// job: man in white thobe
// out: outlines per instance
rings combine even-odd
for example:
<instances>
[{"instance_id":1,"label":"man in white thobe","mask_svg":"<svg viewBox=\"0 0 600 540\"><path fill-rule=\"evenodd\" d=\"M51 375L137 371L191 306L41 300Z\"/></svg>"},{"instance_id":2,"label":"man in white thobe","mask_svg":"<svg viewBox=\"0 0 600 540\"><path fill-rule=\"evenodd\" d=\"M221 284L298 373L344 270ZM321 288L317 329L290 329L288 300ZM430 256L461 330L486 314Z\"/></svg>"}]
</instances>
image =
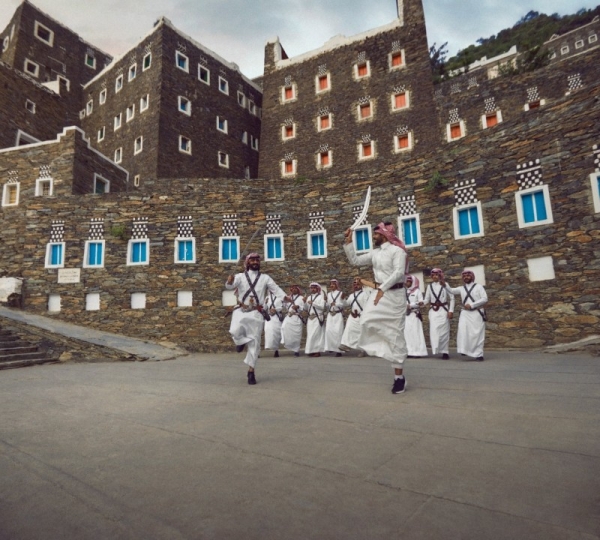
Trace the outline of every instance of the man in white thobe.
<instances>
[{"instance_id":1,"label":"man in white thobe","mask_svg":"<svg viewBox=\"0 0 600 540\"><path fill-rule=\"evenodd\" d=\"M230 333L236 346L237 352L242 352L247 345L247 353L244 361L248 366L248 384L256 385L255 368L260 349L261 337L267 312L261 302L265 297L267 290L279 298L285 298L285 293L274 281L270 276L260 273L260 256L256 253L250 253L246 258L246 271L235 275L228 276L225 286L228 290L237 289L238 301L238 306L233 310L230 328Z\"/></svg>"},{"instance_id":2,"label":"man in white thobe","mask_svg":"<svg viewBox=\"0 0 600 540\"><path fill-rule=\"evenodd\" d=\"M372 265L377 290L369 298L360 319L360 334L358 345L368 355L384 358L391 362L395 372L392 394L399 394L405 391L406 383L403 373L403 364L407 354L404 332L406 313L406 298L404 290L404 277L407 267L407 252L401 240L396 237L394 227L391 223L387 222L376 226L373 232L373 243L377 247L367 254L357 255L352 240L352 229L346 229L344 248L349 261L356 266Z\"/></svg>"},{"instance_id":3,"label":"man in white thobe","mask_svg":"<svg viewBox=\"0 0 600 540\"><path fill-rule=\"evenodd\" d=\"M294 356L298 357L301 345L302 336L303 332L304 322L301 316L304 306L304 301L299 286L293 284L290 289L289 301L284 301L284 308L285 316L282 325L282 342L285 348L294 352Z\"/></svg>"},{"instance_id":4,"label":"man in white thobe","mask_svg":"<svg viewBox=\"0 0 600 540\"><path fill-rule=\"evenodd\" d=\"M327 301L326 305L327 315L325 330L325 351L334 352L336 357L342 356L340 346L344 329L343 308L344 310L344 297L343 293L340 289L338 279L330 279L330 287L327 296Z\"/></svg>"},{"instance_id":5,"label":"man in white thobe","mask_svg":"<svg viewBox=\"0 0 600 540\"><path fill-rule=\"evenodd\" d=\"M487 316L483 307L488 301L487 293L482 285L475 283L475 275L471 270L465 269L462 274L462 278L464 283L463 287L451 288L446 283L446 290L450 293L454 295L460 294L463 305L459 319L457 338L457 353L472 357L479 361L485 360L483 354Z\"/></svg>"},{"instance_id":6,"label":"man in white thobe","mask_svg":"<svg viewBox=\"0 0 600 540\"><path fill-rule=\"evenodd\" d=\"M368 291L373 291L369 288L363 288L360 278L353 279L353 292L345 299L344 306L349 309L349 313L343 335L340 347L343 350L358 349L358 340L360 336L360 318L370 294ZM366 355L363 350L359 350L358 356L362 357Z\"/></svg>"},{"instance_id":7,"label":"man in white thobe","mask_svg":"<svg viewBox=\"0 0 600 540\"><path fill-rule=\"evenodd\" d=\"M282 322L284 317L282 313L283 303L282 299L277 297L268 290L265 301L265 306L270 316L270 320L265 322L264 328L265 336L265 349L274 350L274 357L279 357L279 348L282 338Z\"/></svg>"},{"instance_id":8,"label":"man in white thobe","mask_svg":"<svg viewBox=\"0 0 600 540\"><path fill-rule=\"evenodd\" d=\"M304 309L308 316L307 325L307 335L305 348L305 352L308 356L315 357L320 357L325 348L325 335L324 326L326 302L321 286L318 283L314 282L310 284L310 293L305 299Z\"/></svg>"},{"instance_id":9,"label":"man in white thobe","mask_svg":"<svg viewBox=\"0 0 600 540\"><path fill-rule=\"evenodd\" d=\"M406 294L407 302L407 313L405 327L405 336L407 347L408 357L424 357L428 354L423 330L422 317L420 311L420 306L423 302L423 295L420 290L418 277L409 274L405 279Z\"/></svg>"},{"instance_id":10,"label":"man in white thobe","mask_svg":"<svg viewBox=\"0 0 600 540\"><path fill-rule=\"evenodd\" d=\"M433 355L442 353L442 359L449 360L450 321L453 317L455 302L454 296L446 292L443 271L439 268L433 268L431 272L432 283L428 287L422 304L430 304L429 316L430 343Z\"/></svg>"}]
</instances>

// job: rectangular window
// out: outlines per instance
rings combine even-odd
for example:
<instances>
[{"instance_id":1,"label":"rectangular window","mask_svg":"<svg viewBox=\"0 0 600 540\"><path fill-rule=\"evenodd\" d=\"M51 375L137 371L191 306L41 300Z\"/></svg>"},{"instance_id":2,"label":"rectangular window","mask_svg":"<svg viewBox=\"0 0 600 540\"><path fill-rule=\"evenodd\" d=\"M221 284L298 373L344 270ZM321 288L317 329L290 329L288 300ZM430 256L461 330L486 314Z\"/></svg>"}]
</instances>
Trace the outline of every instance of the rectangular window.
<instances>
[{"instance_id":1,"label":"rectangular window","mask_svg":"<svg viewBox=\"0 0 600 540\"><path fill-rule=\"evenodd\" d=\"M137 64L134 64L130 66L128 72L128 82L130 82L134 80L136 78L137 74Z\"/></svg>"},{"instance_id":2,"label":"rectangular window","mask_svg":"<svg viewBox=\"0 0 600 540\"><path fill-rule=\"evenodd\" d=\"M192 143L190 139L180 135L179 138L179 151L185 153L186 153L191 155L192 151Z\"/></svg>"},{"instance_id":3,"label":"rectangular window","mask_svg":"<svg viewBox=\"0 0 600 540\"><path fill-rule=\"evenodd\" d=\"M375 154L374 141L370 141L368 142L362 143L358 145L359 153L359 160L363 160L370 159L374 158Z\"/></svg>"},{"instance_id":4,"label":"rectangular window","mask_svg":"<svg viewBox=\"0 0 600 540\"><path fill-rule=\"evenodd\" d=\"M146 309L146 293L140 292L135 292L137 293L132 293L130 298L131 302L131 309Z\"/></svg>"},{"instance_id":5,"label":"rectangular window","mask_svg":"<svg viewBox=\"0 0 600 540\"><path fill-rule=\"evenodd\" d=\"M241 107L245 108L246 106L246 98L244 94L242 92L238 91L237 93L238 103Z\"/></svg>"},{"instance_id":6,"label":"rectangular window","mask_svg":"<svg viewBox=\"0 0 600 540\"><path fill-rule=\"evenodd\" d=\"M248 180L252 177L251 176L250 166L245 166L244 171L244 177L247 181Z\"/></svg>"},{"instance_id":7,"label":"rectangular window","mask_svg":"<svg viewBox=\"0 0 600 540\"><path fill-rule=\"evenodd\" d=\"M388 58L389 60L389 69L391 70L398 69L404 67L405 63L404 56L404 50L400 51L397 51L390 53Z\"/></svg>"},{"instance_id":8,"label":"rectangular window","mask_svg":"<svg viewBox=\"0 0 600 540\"><path fill-rule=\"evenodd\" d=\"M323 258L327 258L327 234L325 230L321 230L319 231L311 231L307 232L307 257L310 259Z\"/></svg>"},{"instance_id":9,"label":"rectangular window","mask_svg":"<svg viewBox=\"0 0 600 540\"><path fill-rule=\"evenodd\" d=\"M317 169L330 168L332 165L332 150L320 152L317 155Z\"/></svg>"},{"instance_id":10,"label":"rectangular window","mask_svg":"<svg viewBox=\"0 0 600 540\"><path fill-rule=\"evenodd\" d=\"M183 113L189 116L191 116L191 108L192 104L190 100L182 96L178 96L178 110Z\"/></svg>"},{"instance_id":11,"label":"rectangular window","mask_svg":"<svg viewBox=\"0 0 600 540\"><path fill-rule=\"evenodd\" d=\"M294 123L290 125L288 125L282 126L282 139L285 140L294 138L296 135L296 124Z\"/></svg>"},{"instance_id":12,"label":"rectangular window","mask_svg":"<svg viewBox=\"0 0 600 540\"><path fill-rule=\"evenodd\" d=\"M37 21L35 21L34 31L34 35L40 40L49 46L53 46L54 32L44 25Z\"/></svg>"},{"instance_id":13,"label":"rectangular window","mask_svg":"<svg viewBox=\"0 0 600 540\"><path fill-rule=\"evenodd\" d=\"M177 291L177 307L192 307L193 303L193 291Z\"/></svg>"},{"instance_id":14,"label":"rectangular window","mask_svg":"<svg viewBox=\"0 0 600 540\"><path fill-rule=\"evenodd\" d=\"M118 164L121 163L122 159L122 147L119 147L119 148L115 150L114 157L114 162Z\"/></svg>"},{"instance_id":15,"label":"rectangular window","mask_svg":"<svg viewBox=\"0 0 600 540\"><path fill-rule=\"evenodd\" d=\"M105 240L89 240L85 242L84 257L84 268L100 268L104 266L104 252Z\"/></svg>"},{"instance_id":16,"label":"rectangular window","mask_svg":"<svg viewBox=\"0 0 600 540\"><path fill-rule=\"evenodd\" d=\"M560 51L561 55L565 55L569 53L569 46L567 45L562 47L561 47Z\"/></svg>"},{"instance_id":17,"label":"rectangular window","mask_svg":"<svg viewBox=\"0 0 600 540\"><path fill-rule=\"evenodd\" d=\"M98 130L97 139L97 141L100 142L104 140L105 136L105 125Z\"/></svg>"},{"instance_id":18,"label":"rectangular window","mask_svg":"<svg viewBox=\"0 0 600 540\"><path fill-rule=\"evenodd\" d=\"M285 259L284 254L284 245L283 234L272 234L264 236L264 245L265 261L282 261Z\"/></svg>"},{"instance_id":19,"label":"rectangular window","mask_svg":"<svg viewBox=\"0 0 600 540\"><path fill-rule=\"evenodd\" d=\"M93 193L98 194L102 194L109 193L110 189L110 182L106 179L95 173L94 178Z\"/></svg>"},{"instance_id":20,"label":"rectangular window","mask_svg":"<svg viewBox=\"0 0 600 540\"><path fill-rule=\"evenodd\" d=\"M226 168L229 168L229 156L227 153L219 151L218 154L218 162L219 166Z\"/></svg>"},{"instance_id":21,"label":"rectangular window","mask_svg":"<svg viewBox=\"0 0 600 540\"><path fill-rule=\"evenodd\" d=\"M316 94L328 91L331 89L330 77L329 73L322 75L318 75L316 78Z\"/></svg>"},{"instance_id":22,"label":"rectangular window","mask_svg":"<svg viewBox=\"0 0 600 540\"><path fill-rule=\"evenodd\" d=\"M290 84L281 88L281 102L284 103L292 101L297 98L297 88L295 83Z\"/></svg>"},{"instance_id":23,"label":"rectangular window","mask_svg":"<svg viewBox=\"0 0 600 540\"><path fill-rule=\"evenodd\" d=\"M186 72L187 73L189 73L189 61L188 57L179 51L176 51L175 55L176 67Z\"/></svg>"},{"instance_id":24,"label":"rectangular window","mask_svg":"<svg viewBox=\"0 0 600 540\"><path fill-rule=\"evenodd\" d=\"M100 105L105 104L107 95L107 91L108 90L104 89L100 92L99 97L99 103Z\"/></svg>"},{"instance_id":25,"label":"rectangular window","mask_svg":"<svg viewBox=\"0 0 600 540\"><path fill-rule=\"evenodd\" d=\"M482 116L482 125L484 129L492 127L502 122L502 118L501 111L494 111L496 112L486 114Z\"/></svg>"},{"instance_id":26,"label":"rectangular window","mask_svg":"<svg viewBox=\"0 0 600 540\"><path fill-rule=\"evenodd\" d=\"M600 213L600 173L596 172L590 175L590 179L592 192L592 196L594 208L595 213Z\"/></svg>"},{"instance_id":27,"label":"rectangular window","mask_svg":"<svg viewBox=\"0 0 600 540\"><path fill-rule=\"evenodd\" d=\"M281 162L281 173L283 177L293 176L296 174L297 160L293 159L288 159L290 160L285 160Z\"/></svg>"},{"instance_id":28,"label":"rectangular window","mask_svg":"<svg viewBox=\"0 0 600 540\"><path fill-rule=\"evenodd\" d=\"M239 258L239 236L233 237L219 237L219 263L228 262L237 262Z\"/></svg>"},{"instance_id":29,"label":"rectangular window","mask_svg":"<svg viewBox=\"0 0 600 540\"><path fill-rule=\"evenodd\" d=\"M590 44L593 43L597 42L597 34L593 34L588 37L588 41Z\"/></svg>"},{"instance_id":30,"label":"rectangular window","mask_svg":"<svg viewBox=\"0 0 600 540\"><path fill-rule=\"evenodd\" d=\"M45 267L48 268L64 268L64 259L65 243L51 243L53 242L47 244L46 250Z\"/></svg>"},{"instance_id":31,"label":"rectangular window","mask_svg":"<svg viewBox=\"0 0 600 540\"><path fill-rule=\"evenodd\" d=\"M371 250L371 225L361 227L357 228L354 232L354 245L356 253L363 253L367 252Z\"/></svg>"},{"instance_id":32,"label":"rectangular window","mask_svg":"<svg viewBox=\"0 0 600 540\"><path fill-rule=\"evenodd\" d=\"M100 293L87 293L85 299L85 307L86 311L95 311L100 310Z\"/></svg>"},{"instance_id":33,"label":"rectangular window","mask_svg":"<svg viewBox=\"0 0 600 540\"><path fill-rule=\"evenodd\" d=\"M127 107L126 112L126 122L129 122L134 118L135 114L135 105L130 105L132 106Z\"/></svg>"},{"instance_id":34,"label":"rectangular window","mask_svg":"<svg viewBox=\"0 0 600 540\"><path fill-rule=\"evenodd\" d=\"M30 100L28 98L26 101L26 108L30 113L35 114L36 110L36 104Z\"/></svg>"},{"instance_id":35,"label":"rectangular window","mask_svg":"<svg viewBox=\"0 0 600 540\"><path fill-rule=\"evenodd\" d=\"M584 46L584 42L583 40L579 40L575 42L575 48L578 49L582 48Z\"/></svg>"},{"instance_id":36,"label":"rectangular window","mask_svg":"<svg viewBox=\"0 0 600 540\"><path fill-rule=\"evenodd\" d=\"M412 132L410 132L400 135L394 135L394 148L396 153L398 153L411 150L413 146L413 142Z\"/></svg>"},{"instance_id":37,"label":"rectangular window","mask_svg":"<svg viewBox=\"0 0 600 540\"><path fill-rule=\"evenodd\" d=\"M358 107L358 117L359 121L362 120L372 117L372 106L371 102L367 102L369 103L360 104Z\"/></svg>"},{"instance_id":38,"label":"rectangular window","mask_svg":"<svg viewBox=\"0 0 600 540\"><path fill-rule=\"evenodd\" d=\"M405 109L409 106L408 92L405 91L392 94L392 110L394 111L398 110Z\"/></svg>"},{"instance_id":39,"label":"rectangular window","mask_svg":"<svg viewBox=\"0 0 600 540\"><path fill-rule=\"evenodd\" d=\"M241 139L242 143L247 145L248 143L248 134L245 130L243 133L242 131L242 137Z\"/></svg>"},{"instance_id":40,"label":"rectangular window","mask_svg":"<svg viewBox=\"0 0 600 540\"><path fill-rule=\"evenodd\" d=\"M535 187L520 191L515 194L516 200L519 228L523 228L538 225L553 223L553 217L550 202L548 187L547 185L535 186Z\"/></svg>"},{"instance_id":41,"label":"rectangular window","mask_svg":"<svg viewBox=\"0 0 600 540\"><path fill-rule=\"evenodd\" d=\"M141 98L140 99L140 112L142 112L148 109L149 105L149 93Z\"/></svg>"},{"instance_id":42,"label":"rectangular window","mask_svg":"<svg viewBox=\"0 0 600 540\"><path fill-rule=\"evenodd\" d=\"M205 67L201 65L198 65L198 79L204 83L208 85L210 85L210 70Z\"/></svg>"},{"instance_id":43,"label":"rectangular window","mask_svg":"<svg viewBox=\"0 0 600 540\"><path fill-rule=\"evenodd\" d=\"M481 207L481 202L477 202L476 204L457 208L453 208L454 226L455 239L459 239L484 236Z\"/></svg>"},{"instance_id":44,"label":"rectangular window","mask_svg":"<svg viewBox=\"0 0 600 540\"><path fill-rule=\"evenodd\" d=\"M217 130L218 130L224 133L228 133L228 124L227 120L217 115L216 120L216 124Z\"/></svg>"},{"instance_id":45,"label":"rectangular window","mask_svg":"<svg viewBox=\"0 0 600 540\"><path fill-rule=\"evenodd\" d=\"M140 175L135 175L134 178L134 182L133 182L135 187L139 187L140 185Z\"/></svg>"},{"instance_id":46,"label":"rectangular window","mask_svg":"<svg viewBox=\"0 0 600 540\"><path fill-rule=\"evenodd\" d=\"M142 152L143 148L143 136L139 136L141 137L136 138L134 145L134 155L136 155Z\"/></svg>"},{"instance_id":47,"label":"rectangular window","mask_svg":"<svg viewBox=\"0 0 600 540\"><path fill-rule=\"evenodd\" d=\"M257 108L254 102L250 100L248 100L248 109L251 114L256 116L257 114Z\"/></svg>"},{"instance_id":48,"label":"rectangular window","mask_svg":"<svg viewBox=\"0 0 600 540\"><path fill-rule=\"evenodd\" d=\"M152 54L151 53L147 53L143 58L142 64L143 68L142 66L143 71L145 71L151 67L152 58Z\"/></svg>"},{"instance_id":49,"label":"rectangular window","mask_svg":"<svg viewBox=\"0 0 600 540\"><path fill-rule=\"evenodd\" d=\"M36 196L49 197L53 195L53 178L37 178L36 181L35 194Z\"/></svg>"},{"instance_id":50,"label":"rectangular window","mask_svg":"<svg viewBox=\"0 0 600 540\"><path fill-rule=\"evenodd\" d=\"M91 55L86 53L84 61L84 64L88 67L92 69L96 69L96 61L95 57Z\"/></svg>"},{"instance_id":51,"label":"rectangular window","mask_svg":"<svg viewBox=\"0 0 600 540\"><path fill-rule=\"evenodd\" d=\"M364 62L355 64L354 68L355 78L360 79L371 76L370 75L370 63L371 62L368 61Z\"/></svg>"},{"instance_id":52,"label":"rectangular window","mask_svg":"<svg viewBox=\"0 0 600 540\"><path fill-rule=\"evenodd\" d=\"M39 74L39 65L36 63L28 59L26 59L24 63L24 70L27 74L37 78Z\"/></svg>"},{"instance_id":53,"label":"rectangular window","mask_svg":"<svg viewBox=\"0 0 600 540\"><path fill-rule=\"evenodd\" d=\"M3 191L2 206L16 206L19 204L20 186L20 182L15 182L13 183L5 184L3 187Z\"/></svg>"},{"instance_id":54,"label":"rectangular window","mask_svg":"<svg viewBox=\"0 0 600 540\"><path fill-rule=\"evenodd\" d=\"M123 75L120 75L116 78L115 83L115 93L117 93L121 91L123 87Z\"/></svg>"},{"instance_id":55,"label":"rectangular window","mask_svg":"<svg viewBox=\"0 0 600 540\"><path fill-rule=\"evenodd\" d=\"M122 113L120 113L114 117L114 131L118 130L121 127L122 123Z\"/></svg>"},{"instance_id":56,"label":"rectangular window","mask_svg":"<svg viewBox=\"0 0 600 540\"><path fill-rule=\"evenodd\" d=\"M416 247L421 246L420 227L420 219L418 214L408 216L400 216L398 219L398 229L401 231L402 239L407 247Z\"/></svg>"},{"instance_id":57,"label":"rectangular window","mask_svg":"<svg viewBox=\"0 0 600 540\"><path fill-rule=\"evenodd\" d=\"M175 238L175 263L178 264L186 264L184 263L192 264L196 262L196 238Z\"/></svg>"},{"instance_id":58,"label":"rectangular window","mask_svg":"<svg viewBox=\"0 0 600 540\"><path fill-rule=\"evenodd\" d=\"M219 91L227 95L229 95L229 85L227 80L220 76L219 77Z\"/></svg>"},{"instance_id":59,"label":"rectangular window","mask_svg":"<svg viewBox=\"0 0 600 540\"><path fill-rule=\"evenodd\" d=\"M149 239L132 239L128 241L127 258L127 265L149 265Z\"/></svg>"},{"instance_id":60,"label":"rectangular window","mask_svg":"<svg viewBox=\"0 0 600 540\"><path fill-rule=\"evenodd\" d=\"M449 142L463 137L465 132L464 127L464 121L460 120L459 122L451 124L447 124L447 139Z\"/></svg>"},{"instance_id":61,"label":"rectangular window","mask_svg":"<svg viewBox=\"0 0 600 540\"><path fill-rule=\"evenodd\" d=\"M332 126L332 115L330 114L326 114L318 117L318 131L323 131L331 128Z\"/></svg>"},{"instance_id":62,"label":"rectangular window","mask_svg":"<svg viewBox=\"0 0 600 540\"><path fill-rule=\"evenodd\" d=\"M250 144L252 149L258 151L259 147L259 139L255 137L252 135L250 135Z\"/></svg>"}]
</instances>

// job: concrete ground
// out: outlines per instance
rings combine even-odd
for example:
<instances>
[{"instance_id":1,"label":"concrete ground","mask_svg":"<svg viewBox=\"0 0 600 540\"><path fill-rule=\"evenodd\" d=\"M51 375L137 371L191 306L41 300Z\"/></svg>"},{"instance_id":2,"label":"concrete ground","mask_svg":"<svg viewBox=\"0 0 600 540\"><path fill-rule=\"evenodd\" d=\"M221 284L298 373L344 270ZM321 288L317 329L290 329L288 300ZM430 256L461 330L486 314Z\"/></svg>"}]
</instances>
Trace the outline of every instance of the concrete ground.
<instances>
[{"instance_id":1,"label":"concrete ground","mask_svg":"<svg viewBox=\"0 0 600 540\"><path fill-rule=\"evenodd\" d=\"M481 364L453 355L452 360L408 359L406 366L408 389L404 395L391 395L392 370L383 360L354 357L295 358L287 353L279 359L261 357L255 387L247 386L242 355L194 355L162 362L50 365L0 372L0 539L262 539L380 539L567 540L600 538L600 359L580 354L554 355L540 353L488 352Z\"/></svg>"}]
</instances>

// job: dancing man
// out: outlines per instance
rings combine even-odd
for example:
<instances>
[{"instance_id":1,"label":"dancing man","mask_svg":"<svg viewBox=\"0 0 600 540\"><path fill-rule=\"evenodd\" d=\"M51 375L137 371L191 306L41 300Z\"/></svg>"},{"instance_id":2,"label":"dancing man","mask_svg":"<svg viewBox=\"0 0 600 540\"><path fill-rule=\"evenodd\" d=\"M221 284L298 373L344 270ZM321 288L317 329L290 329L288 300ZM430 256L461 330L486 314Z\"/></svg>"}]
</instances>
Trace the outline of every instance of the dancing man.
<instances>
[{"instance_id":1,"label":"dancing man","mask_svg":"<svg viewBox=\"0 0 600 540\"><path fill-rule=\"evenodd\" d=\"M324 326L326 301L320 284L314 282L310 284L310 294L305 299L304 309L307 313L308 317L307 324L307 335L305 348L305 352L308 356L315 357L320 357L325 348L325 337Z\"/></svg>"},{"instance_id":2,"label":"dancing man","mask_svg":"<svg viewBox=\"0 0 600 540\"><path fill-rule=\"evenodd\" d=\"M325 329L325 351L334 352L336 357L342 356L340 346L344 329L343 311L344 305L344 297L343 293L340 289L338 279L330 279L330 288L327 295L327 301L326 308L328 312Z\"/></svg>"},{"instance_id":3,"label":"dancing man","mask_svg":"<svg viewBox=\"0 0 600 540\"><path fill-rule=\"evenodd\" d=\"M420 306L423 302L423 296L419 287L419 281L417 277L413 275L408 275L405 280L407 307L407 313L405 327L405 336L407 347L408 357L425 357L428 355L423 329L422 320L422 316L420 312Z\"/></svg>"},{"instance_id":4,"label":"dancing man","mask_svg":"<svg viewBox=\"0 0 600 540\"><path fill-rule=\"evenodd\" d=\"M304 305L304 300L300 288L297 284L290 287L290 294L288 300L284 304L285 317L282 326L282 342L285 348L294 352L294 356L298 357L301 345L304 323L301 315Z\"/></svg>"},{"instance_id":5,"label":"dancing man","mask_svg":"<svg viewBox=\"0 0 600 540\"><path fill-rule=\"evenodd\" d=\"M282 322L284 318L282 313L283 303L281 298L278 298L268 290L265 302L265 307L268 311L270 318L270 320L265 321L264 329L265 335L265 349L274 350L274 357L279 357L279 348L282 338Z\"/></svg>"},{"instance_id":6,"label":"dancing man","mask_svg":"<svg viewBox=\"0 0 600 540\"><path fill-rule=\"evenodd\" d=\"M432 283L428 287L423 302L419 305L430 304L429 316L430 338L430 342L433 355L442 353L442 359L449 360L450 321L453 317L454 307L455 303L454 296L446 291L443 271L438 268L433 268L431 272Z\"/></svg>"},{"instance_id":7,"label":"dancing man","mask_svg":"<svg viewBox=\"0 0 600 540\"><path fill-rule=\"evenodd\" d=\"M369 296L369 291L373 289L364 289L360 278L354 278L353 283L353 293L348 296L344 303L345 307L349 309L349 313L341 342L340 349L347 351L354 349L358 349L358 339L360 335L360 318ZM365 351L359 350L358 357L365 357Z\"/></svg>"}]
</instances>

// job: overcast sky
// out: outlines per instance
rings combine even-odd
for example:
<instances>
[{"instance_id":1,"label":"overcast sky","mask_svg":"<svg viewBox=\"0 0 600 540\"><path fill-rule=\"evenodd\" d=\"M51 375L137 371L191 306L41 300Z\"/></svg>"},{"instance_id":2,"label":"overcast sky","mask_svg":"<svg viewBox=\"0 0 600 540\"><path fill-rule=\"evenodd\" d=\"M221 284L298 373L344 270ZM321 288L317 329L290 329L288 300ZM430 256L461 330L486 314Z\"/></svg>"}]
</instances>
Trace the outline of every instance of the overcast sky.
<instances>
[{"instance_id":1,"label":"overcast sky","mask_svg":"<svg viewBox=\"0 0 600 540\"><path fill-rule=\"evenodd\" d=\"M226 59L237 63L246 76L254 77L262 74L265 41L278 35L289 56L294 56L322 46L325 41L337 34L350 36L390 22L396 18L396 0L135 0L32 0L33 4L76 32L83 38L113 56L119 56L135 45L139 39L149 32L158 18L163 15L171 20L175 26ZM547 14L557 13L561 15L574 13L582 8L594 8L599 0L423 0L425 11L429 44L448 42L448 49L451 55L473 43L480 37L488 37L513 24L532 9ZM4 28L21 0L1 0L0 28Z\"/></svg>"}]
</instances>

